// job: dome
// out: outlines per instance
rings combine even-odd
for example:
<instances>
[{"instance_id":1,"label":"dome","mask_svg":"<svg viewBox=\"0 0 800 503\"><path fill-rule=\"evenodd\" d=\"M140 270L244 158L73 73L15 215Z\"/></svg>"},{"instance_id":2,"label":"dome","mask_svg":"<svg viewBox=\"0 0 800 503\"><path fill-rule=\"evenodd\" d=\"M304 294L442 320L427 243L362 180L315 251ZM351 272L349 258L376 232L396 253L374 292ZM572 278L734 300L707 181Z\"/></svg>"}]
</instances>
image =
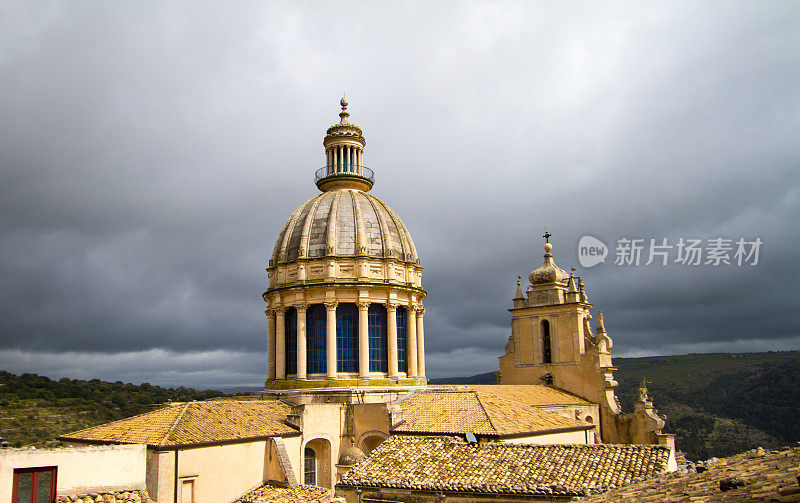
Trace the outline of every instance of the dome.
<instances>
[{"instance_id":1,"label":"dome","mask_svg":"<svg viewBox=\"0 0 800 503\"><path fill-rule=\"evenodd\" d=\"M366 457L363 451L354 446L351 446L343 451L340 456L338 462L339 465L348 466L354 465Z\"/></svg>"},{"instance_id":2,"label":"dome","mask_svg":"<svg viewBox=\"0 0 800 503\"><path fill-rule=\"evenodd\" d=\"M300 206L290 217L279 234L272 256L271 264L289 263L301 258L318 258L328 256L362 256L397 259L403 261L417 263L418 257L410 233L395 212L384 202L371 194L355 189L339 189L325 192L312 198Z\"/></svg>"},{"instance_id":3,"label":"dome","mask_svg":"<svg viewBox=\"0 0 800 503\"><path fill-rule=\"evenodd\" d=\"M558 282L563 282L568 280L569 276L567 272L555 265L551 251L553 246L548 242L544 244L546 252L544 256L545 260L542 266L532 271L529 275L530 282L534 285Z\"/></svg>"}]
</instances>

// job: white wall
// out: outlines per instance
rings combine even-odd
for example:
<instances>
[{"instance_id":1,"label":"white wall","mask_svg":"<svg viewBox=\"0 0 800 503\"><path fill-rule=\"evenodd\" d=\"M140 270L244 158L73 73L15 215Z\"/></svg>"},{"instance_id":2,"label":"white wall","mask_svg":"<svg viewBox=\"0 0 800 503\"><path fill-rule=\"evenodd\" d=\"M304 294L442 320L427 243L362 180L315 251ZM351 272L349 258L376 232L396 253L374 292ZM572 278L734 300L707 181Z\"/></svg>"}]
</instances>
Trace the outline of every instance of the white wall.
<instances>
[{"instance_id":1,"label":"white wall","mask_svg":"<svg viewBox=\"0 0 800 503\"><path fill-rule=\"evenodd\" d=\"M62 447L50 449L0 449L0 501L10 501L14 469L47 466L57 466L57 494L85 492L103 488L144 489L146 468L146 447L143 443L133 445L85 446Z\"/></svg>"}]
</instances>

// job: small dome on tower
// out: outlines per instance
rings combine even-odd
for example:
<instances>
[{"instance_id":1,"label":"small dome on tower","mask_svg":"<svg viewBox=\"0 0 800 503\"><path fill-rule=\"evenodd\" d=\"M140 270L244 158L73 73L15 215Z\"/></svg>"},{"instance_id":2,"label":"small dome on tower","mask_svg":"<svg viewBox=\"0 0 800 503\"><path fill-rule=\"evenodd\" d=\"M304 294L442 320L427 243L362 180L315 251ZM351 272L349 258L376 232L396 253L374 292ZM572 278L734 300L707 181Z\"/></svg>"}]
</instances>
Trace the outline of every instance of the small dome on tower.
<instances>
[{"instance_id":1,"label":"small dome on tower","mask_svg":"<svg viewBox=\"0 0 800 503\"><path fill-rule=\"evenodd\" d=\"M545 237L547 241L544 246L545 252L543 265L532 271L529 275L530 283L534 285L562 282L569 280L569 274L554 263L553 256L551 252L553 247L549 240L550 235L546 232Z\"/></svg>"},{"instance_id":2,"label":"small dome on tower","mask_svg":"<svg viewBox=\"0 0 800 503\"><path fill-rule=\"evenodd\" d=\"M367 456L358 448L353 445L342 452L339 458L338 464L345 466L351 466L356 464Z\"/></svg>"}]
</instances>

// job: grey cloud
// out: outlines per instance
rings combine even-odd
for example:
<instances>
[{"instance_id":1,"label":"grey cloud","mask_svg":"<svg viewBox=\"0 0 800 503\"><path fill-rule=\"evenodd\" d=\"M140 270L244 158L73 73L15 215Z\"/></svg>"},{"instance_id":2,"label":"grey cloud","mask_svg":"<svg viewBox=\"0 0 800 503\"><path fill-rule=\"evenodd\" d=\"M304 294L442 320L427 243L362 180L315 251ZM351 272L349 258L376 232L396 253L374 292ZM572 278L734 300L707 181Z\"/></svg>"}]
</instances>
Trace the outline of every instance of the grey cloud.
<instances>
[{"instance_id":1,"label":"grey cloud","mask_svg":"<svg viewBox=\"0 0 800 503\"><path fill-rule=\"evenodd\" d=\"M585 233L613 244L618 238L763 237L763 261L756 267L618 267L609 262L581 273L593 302L605 312L618 354L798 348L795 280L799 274L797 216L800 212L800 94L796 56L800 10L795 2L771 2L768 8L748 2L631 4L346 3L61 3L5 2L0 8L0 243L0 352L18 352L18 371L70 371L56 355L65 351L86 358L157 351L174 356L204 354L195 364L219 370L240 352L263 361L265 267L277 234L291 211L313 194L312 173L323 163L321 137L336 117L339 92L347 90L353 119L367 136L366 164L376 171L375 193L395 209L412 233L423 262L429 376L495 371L507 337L515 279L541 264L543 227L555 233L556 260L564 269L577 264L576 242ZM208 380L209 385L261 380L256 363L246 374L202 373L176 363L164 382ZM119 370L97 366L98 376L116 380Z\"/></svg>"}]
</instances>

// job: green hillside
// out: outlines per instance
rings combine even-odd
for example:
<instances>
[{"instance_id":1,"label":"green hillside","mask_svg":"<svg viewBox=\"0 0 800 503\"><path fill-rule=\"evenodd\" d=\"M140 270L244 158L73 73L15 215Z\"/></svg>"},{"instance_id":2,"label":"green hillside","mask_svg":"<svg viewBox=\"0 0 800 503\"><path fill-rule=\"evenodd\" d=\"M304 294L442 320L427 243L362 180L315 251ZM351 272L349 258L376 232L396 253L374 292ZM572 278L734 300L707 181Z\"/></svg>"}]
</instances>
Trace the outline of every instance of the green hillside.
<instances>
[{"instance_id":1,"label":"green hillside","mask_svg":"<svg viewBox=\"0 0 800 503\"><path fill-rule=\"evenodd\" d=\"M649 392L660 413L667 416L666 432L675 433L678 448L686 452L689 459L695 460L726 456L760 446L768 448L800 441L800 423L796 419L800 413L800 351L740 354L700 354L639 358L616 358L614 362L618 369L615 375L620 384L617 393L621 404L626 411L632 410L636 389L642 378L647 378ZM147 411L154 405L170 401L200 400L222 395L220 391L199 391L185 388L169 389L143 384L108 383L96 379L85 381L63 378L57 381L34 374L14 375L0 370L0 436L15 445L46 444L60 434ZM473 376L431 380L432 383L494 383L494 373Z\"/></svg>"},{"instance_id":2,"label":"green hillside","mask_svg":"<svg viewBox=\"0 0 800 503\"><path fill-rule=\"evenodd\" d=\"M136 385L119 382L111 383L93 379L88 381L64 378L55 381L43 376L27 373L19 376L0 370L0 436L13 446L32 445L46 445L58 435L110 421L120 419L151 410L153 405L171 401L203 400L224 394L217 391L199 391L183 387L166 389L148 384Z\"/></svg>"},{"instance_id":3,"label":"green hillside","mask_svg":"<svg viewBox=\"0 0 800 503\"><path fill-rule=\"evenodd\" d=\"M724 456L759 446L769 447L790 444L800 440L800 424L796 419L800 411L800 351L782 352L731 354L698 354L662 357L634 358L617 358L614 364L620 368L615 374L620 384L618 395L624 408L631 407L638 383L645 377L649 382L648 387L657 408L668 417L666 431L675 434L679 448L685 451L690 459L701 459Z\"/></svg>"},{"instance_id":4,"label":"green hillside","mask_svg":"<svg viewBox=\"0 0 800 503\"><path fill-rule=\"evenodd\" d=\"M616 393L624 410L631 411L638 384L644 377L648 382L648 390L660 414L668 416L665 432L676 434L677 447L687 453L688 459L695 460L726 456L760 446L768 448L800 441L800 423L796 419L800 413L800 351L788 352L703 354L638 358L615 358L614 363L619 369L614 374L620 385ZM493 372L473 376L431 380L432 383L488 384L495 381Z\"/></svg>"}]
</instances>

